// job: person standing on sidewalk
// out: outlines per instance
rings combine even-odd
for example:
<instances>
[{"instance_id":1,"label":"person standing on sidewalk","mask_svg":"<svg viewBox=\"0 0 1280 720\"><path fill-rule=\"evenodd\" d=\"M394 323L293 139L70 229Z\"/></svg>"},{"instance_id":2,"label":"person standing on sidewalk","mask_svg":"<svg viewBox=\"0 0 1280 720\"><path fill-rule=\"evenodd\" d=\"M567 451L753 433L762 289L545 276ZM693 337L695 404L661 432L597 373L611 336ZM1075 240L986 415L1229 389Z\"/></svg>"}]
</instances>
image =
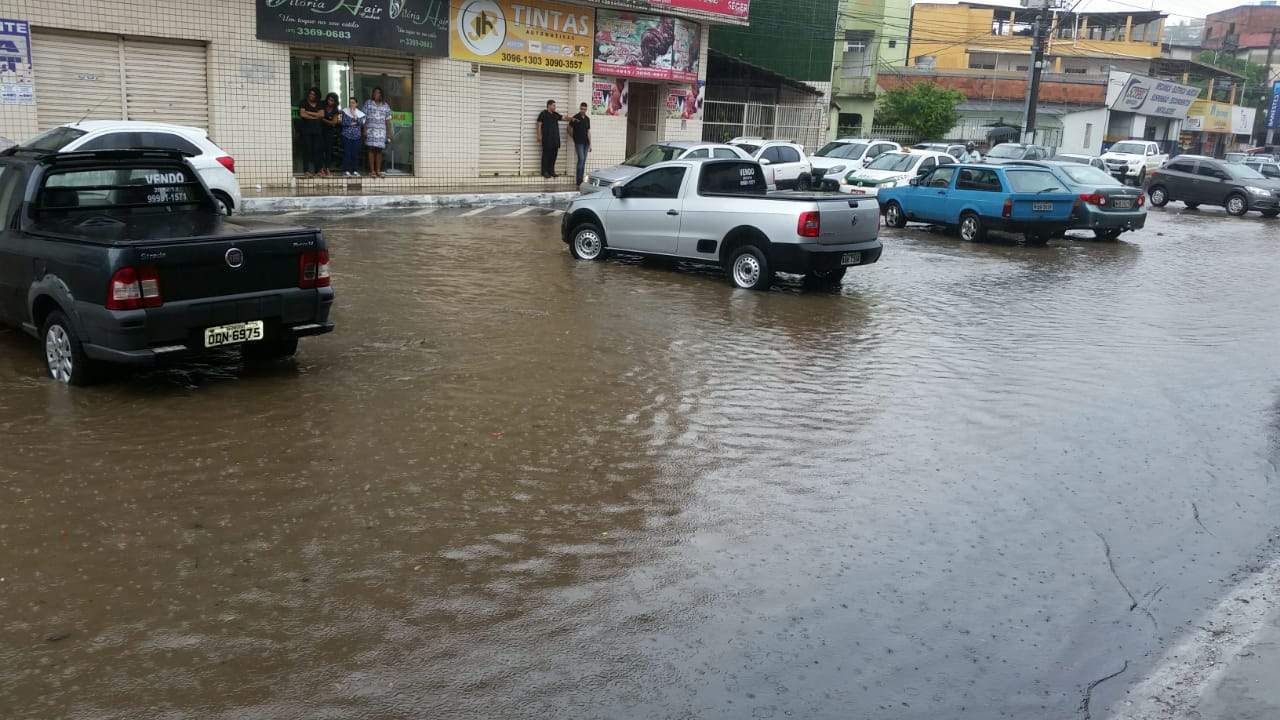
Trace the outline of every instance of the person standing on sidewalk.
<instances>
[{"instance_id":1,"label":"person standing on sidewalk","mask_svg":"<svg viewBox=\"0 0 1280 720\"><path fill-rule=\"evenodd\" d=\"M322 128L324 112L321 102L319 89L313 87L307 91L299 106L299 132L302 148L302 169L306 177L312 177L323 168Z\"/></svg>"},{"instance_id":2,"label":"person standing on sidewalk","mask_svg":"<svg viewBox=\"0 0 1280 720\"><path fill-rule=\"evenodd\" d=\"M359 108L356 96L351 96L347 107L343 110L341 120L342 124L341 139L343 151L342 169L344 176L358 177L359 157L362 144L362 135L366 115Z\"/></svg>"},{"instance_id":3,"label":"person standing on sidewalk","mask_svg":"<svg viewBox=\"0 0 1280 720\"><path fill-rule=\"evenodd\" d=\"M560 146L559 123L565 120L564 116L556 112L556 102L548 99L545 109L537 116L536 127L537 140L541 147L541 172L543 178L554 178L556 160Z\"/></svg>"},{"instance_id":4,"label":"person standing on sidewalk","mask_svg":"<svg viewBox=\"0 0 1280 720\"><path fill-rule=\"evenodd\" d=\"M383 154L387 143L392 134L392 109L386 101L381 87L374 87L363 109L366 116L365 127L365 143L367 147L371 177L378 178L383 177L382 170Z\"/></svg>"},{"instance_id":5,"label":"person standing on sidewalk","mask_svg":"<svg viewBox=\"0 0 1280 720\"><path fill-rule=\"evenodd\" d=\"M576 184L581 185L584 179L587 156L591 149L591 135L590 128L591 122L588 113L588 106L587 102L582 102L578 113L569 120L569 127L574 141L576 153Z\"/></svg>"},{"instance_id":6,"label":"person standing on sidewalk","mask_svg":"<svg viewBox=\"0 0 1280 720\"><path fill-rule=\"evenodd\" d=\"M324 160L320 172L320 176L329 176L335 157L340 129L342 110L339 98L336 93L331 92L326 95L322 111L322 152Z\"/></svg>"}]
</instances>

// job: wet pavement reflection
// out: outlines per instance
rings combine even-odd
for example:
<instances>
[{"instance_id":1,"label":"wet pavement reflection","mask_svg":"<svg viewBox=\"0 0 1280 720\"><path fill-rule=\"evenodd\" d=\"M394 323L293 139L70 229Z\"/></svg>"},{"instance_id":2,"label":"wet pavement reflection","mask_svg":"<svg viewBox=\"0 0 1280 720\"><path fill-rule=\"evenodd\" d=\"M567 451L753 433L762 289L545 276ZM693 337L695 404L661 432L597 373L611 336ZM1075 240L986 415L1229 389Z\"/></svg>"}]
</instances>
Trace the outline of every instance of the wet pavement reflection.
<instances>
[{"instance_id":1,"label":"wet pavement reflection","mask_svg":"<svg viewBox=\"0 0 1280 720\"><path fill-rule=\"evenodd\" d=\"M11 718L635 718L1012 718L1077 716L1088 683L1128 664L1127 672L1092 691L1094 716L1258 554L1276 525L1280 414L1279 224L1169 208L1119 243L1055 241L1045 249L1000 242L969 244L930 229L885 230L882 262L850 272L839 292L811 292L790 280L771 293L740 292L710 271L625 259L585 265L568 257L553 213L407 218L392 213L308 219L325 226L333 251L338 333L304 343L296 363L249 373L231 355L70 391L44 380L36 344L15 331L0 331L0 708Z\"/></svg>"}]
</instances>

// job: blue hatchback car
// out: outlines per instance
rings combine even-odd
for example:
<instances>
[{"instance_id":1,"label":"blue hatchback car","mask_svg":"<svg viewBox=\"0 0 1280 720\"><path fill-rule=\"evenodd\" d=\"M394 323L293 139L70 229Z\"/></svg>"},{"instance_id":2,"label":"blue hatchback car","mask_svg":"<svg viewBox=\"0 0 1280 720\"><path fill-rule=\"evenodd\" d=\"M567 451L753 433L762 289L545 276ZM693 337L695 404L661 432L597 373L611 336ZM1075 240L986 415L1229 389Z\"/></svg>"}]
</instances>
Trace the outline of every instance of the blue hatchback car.
<instances>
[{"instance_id":1,"label":"blue hatchback car","mask_svg":"<svg viewBox=\"0 0 1280 720\"><path fill-rule=\"evenodd\" d=\"M911 181L909 186L881 189L878 198L887 226L902 228L910 221L957 227L963 240L981 241L991 229L1024 234L1028 243L1041 244L1070 227L1078 210L1079 196L1068 189L1048 168L1016 165L998 166L975 164L941 166Z\"/></svg>"}]
</instances>

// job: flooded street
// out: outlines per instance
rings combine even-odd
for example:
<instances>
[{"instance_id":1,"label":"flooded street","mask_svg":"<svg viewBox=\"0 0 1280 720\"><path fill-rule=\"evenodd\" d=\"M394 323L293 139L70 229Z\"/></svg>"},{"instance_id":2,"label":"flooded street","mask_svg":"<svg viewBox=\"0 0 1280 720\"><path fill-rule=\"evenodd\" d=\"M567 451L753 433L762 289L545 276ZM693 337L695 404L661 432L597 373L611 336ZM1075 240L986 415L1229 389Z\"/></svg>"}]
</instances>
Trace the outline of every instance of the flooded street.
<instances>
[{"instance_id":1,"label":"flooded street","mask_svg":"<svg viewBox=\"0 0 1280 720\"><path fill-rule=\"evenodd\" d=\"M850 271L839 292L806 291L792 278L768 294L736 290L717 272L633 260L575 263L558 237L560 218L544 208L283 218L324 226L333 254L337 333L304 341L296 363L243 372L235 355L73 390L46 380L36 342L0 329L0 715L9 718L973 718L1077 718L1092 682L1125 668L1091 691L1095 718L1249 565L1270 552L1280 506L1280 222L1170 206L1118 243L1055 240L1046 248L970 242L927 229L885 230L882 261Z\"/></svg>"}]
</instances>

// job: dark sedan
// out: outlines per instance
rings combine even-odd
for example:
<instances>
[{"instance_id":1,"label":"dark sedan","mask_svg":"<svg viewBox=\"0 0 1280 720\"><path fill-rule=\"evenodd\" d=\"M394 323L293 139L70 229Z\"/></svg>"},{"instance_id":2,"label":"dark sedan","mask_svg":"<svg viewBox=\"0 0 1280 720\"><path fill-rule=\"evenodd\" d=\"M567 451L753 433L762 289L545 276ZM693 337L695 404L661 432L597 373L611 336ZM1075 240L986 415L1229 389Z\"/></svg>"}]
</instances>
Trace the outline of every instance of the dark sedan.
<instances>
[{"instance_id":1,"label":"dark sedan","mask_svg":"<svg viewBox=\"0 0 1280 720\"><path fill-rule=\"evenodd\" d=\"M1147 189L1153 207L1162 207L1171 201L1182 201L1191 210L1203 204L1224 207L1230 215L1241 216L1250 211L1259 211L1264 217L1273 218L1280 214L1280 181L1270 179L1245 165L1203 156L1181 155L1148 176Z\"/></svg>"},{"instance_id":2,"label":"dark sedan","mask_svg":"<svg viewBox=\"0 0 1280 720\"><path fill-rule=\"evenodd\" d=\"M1077 194L1079 202L1068 230L1075 229L1089 230L1100 240L1116 240L1123 232L1144 228L1146 220L1145 197L1140 189L1127 186L1113 177L1107 172L1088 165L1069 162L1038 162L1018 161L1010 164L1036 166L1048 168L1068 189Z\"/></svg>"}]
</instances>

